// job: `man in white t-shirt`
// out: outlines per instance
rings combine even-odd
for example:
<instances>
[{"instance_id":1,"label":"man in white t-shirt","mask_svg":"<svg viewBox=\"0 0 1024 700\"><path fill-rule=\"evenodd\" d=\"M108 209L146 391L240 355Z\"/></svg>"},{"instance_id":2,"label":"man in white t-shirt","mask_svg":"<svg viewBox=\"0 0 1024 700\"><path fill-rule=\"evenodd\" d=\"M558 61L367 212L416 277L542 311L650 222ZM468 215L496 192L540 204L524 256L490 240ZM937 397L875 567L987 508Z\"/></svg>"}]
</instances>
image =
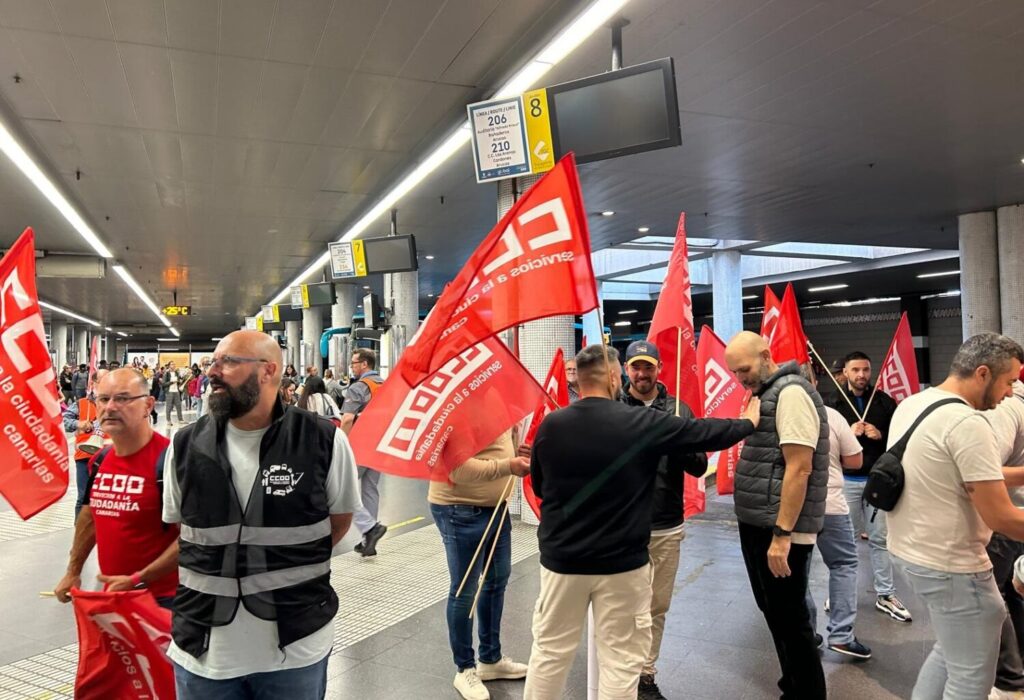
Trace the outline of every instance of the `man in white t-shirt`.
<instances>
[{"instance_id":1,"label":"man in white t-shirt","mask_svg":"<svg viewBox=\"0 0 1024 700\"><path fill-rule=\"evenodd\" d=\"M252 331L238 331L227 336L218 344L209 372L211 391L207 415L176 434L166 458L163 521L181 524L179 585L172 625L173 642L167 652L174 664L178 699L286 697L290 700L316 700L325 696L328 655L333 643L337 596L330 584L330 550L344 536L360 503L354 458L345 435L324 418L283 406L277 396L283 363L279 346L267 335Z\"/></svg>"},{"instance_id":2,"label":"man in white t-shirt","mask_svg":"<svg viewBox=\"0 0 1024 700\"><path fill-rule=\"evenodd\" d=\"M1004 473L996 436L982 411L993 408L1010 395L1024 360L1024 349L1012 339L993 333L982 333L967 340L955 355L948 378L940 385L901 401L892 419L888 447L900 440L926 408L941 400L953 398L960 402L941 406L923 420L910 437L902 462L906 481L900 500L889 515L888 550L929 610L937 642L922 667L913 692L913 698L987 698L994 679L1000 632L1007 611L995 582L986 546L994 529L1018 540L1024 540L1024 513L1013 506L1006 487L1023 485L1015 471Z\"/></svg>"},{"instance_id":3,"label":"man in white t-shirt","mask_svg":"<svg viewBox=\"0 0 1024 700\"><path fill-rule=\"evenodd\" d=\"M817 547L829 571L829 596L827 608L829 619L827 627L829 650L861 660L871 659L871 650L857 639L854 632L857 610L858 557L849 504L844 493L844 469L860 469L863 457L863 448L843 415L833 408L825 406L829 430L829 473L824 525L817 537ZM812 624L816 627L817 609L809 588L807 598ZM812 384L817 388L816 379L810 371Z\"/></svg>"}]
</instances>

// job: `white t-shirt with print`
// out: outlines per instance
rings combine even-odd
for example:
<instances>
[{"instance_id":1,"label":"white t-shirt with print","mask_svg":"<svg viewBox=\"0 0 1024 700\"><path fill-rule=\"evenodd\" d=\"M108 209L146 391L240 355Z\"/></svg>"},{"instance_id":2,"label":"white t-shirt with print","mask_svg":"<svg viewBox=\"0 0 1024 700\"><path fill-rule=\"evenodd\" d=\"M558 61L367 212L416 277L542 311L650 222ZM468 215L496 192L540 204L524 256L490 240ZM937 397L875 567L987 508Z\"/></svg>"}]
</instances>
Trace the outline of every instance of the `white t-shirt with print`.
<instances>
[{"instance_id":1,"label":"white t-shirt with print","mask_svg":"<svg viewBox=\"0 0 1024 700\"><path fill-rule=\"evenodd\" d=\"M900 500L888 516L888 548L891 553L913 564L948 573L979 573L993 568L985 549L992 533L975 509L965 485L972 482L1003 480L999 450L993 429L984 415L966 404L943 405L926 418L911 436L902 462L905 475L905 486ZM944 390L931 388L901 401L892 419L888 440L889 448L902 437L925 408L942 399L960 397Z\"/></svg>"},{"instance_id":2,"label":"white t-shirt with print","mask_svg":"<svg viewBox=\"0 0 1024 700\"><path fill-rule=\"evenodd\" d=\"M828 419L830 448L829 455L829 474L827 491L826 510L826 515L849 515L849 506L844 494L843 488L844 480L841 459L862 453L863 448L857 439L846 419L836 410L827 406L825 408Z\"/></svg>"},{"instance_id":3,"label":"white t-shirt with print","mask_svg":"<svg viewBox=\"0 0 1024 700\"><path fill-rule=\"evenodd\" d=\"M283 651L279 649L276 622L259 619L239 603L235 618L227 626L211 627L208 650L198 659L180 649L172 641L167 654L176 663L195 675L217 680L264 672L300 668L319 662L331 651L334 635L334 625L329 623L310 635L287 646ZM353 513L362 507L354 456L344 433L336 429L331 464L328 471L326 487L328 507L331 514ZM261 440L267 429L248 431L240 430L228 423L226 433L227 455L232 467L232 479L241 507L245 509L259 471L259 450ZM168 448L165 465L163 521L169 523L181 522L180 504L181 492L176 479L172 441Z\"/></svg>"}]
</instances>

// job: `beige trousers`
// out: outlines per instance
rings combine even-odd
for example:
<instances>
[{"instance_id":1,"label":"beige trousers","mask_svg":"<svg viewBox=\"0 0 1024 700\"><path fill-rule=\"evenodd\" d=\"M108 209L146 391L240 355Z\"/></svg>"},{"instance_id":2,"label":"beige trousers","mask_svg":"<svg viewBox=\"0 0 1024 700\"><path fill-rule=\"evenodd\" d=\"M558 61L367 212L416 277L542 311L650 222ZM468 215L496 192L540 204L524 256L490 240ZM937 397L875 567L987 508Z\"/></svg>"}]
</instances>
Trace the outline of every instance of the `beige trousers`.
<instances>
[{"instance_id":1,"label":"beige trousers","mask_svg":"<svg viewBox=\"0 0 1024 700\"><path fill-rule=\"evenodd\" d=\"M685 535L684 531L672 534L652 536L649 545L649 554L653 571L651 608L652 626L652 639L650 648L645 661L642 674L653 675L657 672L655 666L659 656L665 625L666 615L669 610L675 587L675 582L680 560L680 547Z\"/></svg>"},{"instance_id":2,"label":"beige trousers","mask_svg":"<svg viewBox=\"0 0 1024 700\"><path fill-rule=\"evenodd\" d=\"M554 573L541 566L541 588L533 616L533 643L523 700L557 700L562 697L564 686L583 632L589 604L593 609L599 669L600 700L635 700L640 673L651 641L651 567L647 565L634 570L614 575L571 575Z\"/></svg>"}]
</instances>

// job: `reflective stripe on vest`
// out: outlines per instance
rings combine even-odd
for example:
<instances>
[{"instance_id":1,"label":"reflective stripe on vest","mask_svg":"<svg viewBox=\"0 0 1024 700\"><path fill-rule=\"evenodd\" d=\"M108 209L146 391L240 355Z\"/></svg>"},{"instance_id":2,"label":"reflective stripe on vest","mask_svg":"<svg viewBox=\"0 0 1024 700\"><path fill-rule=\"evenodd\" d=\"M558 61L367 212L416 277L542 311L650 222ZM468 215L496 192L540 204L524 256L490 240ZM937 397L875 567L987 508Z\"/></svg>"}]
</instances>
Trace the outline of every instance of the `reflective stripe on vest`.
<instances>
[{"instance_id":1,"label":"reflective stripe on vest","mask_svg":"<svg viewBox=\"0 0 1024 700\"><path fill-rule=\"evenodd\" d=\"M331 523L329 517L312 524L293 527L264 527L229 525L207 528L197 528L182 524L180 528L180 537L184 541L203 546L223 546L238 543L244 545L271 546L299 545L318 540L331 534Z\"/></svg>"},{"instance_id":2,"label":"reflective stripe on vest","mask_svg":"<svg viewBox=\"0 0 1024 700\"><path fill-rule=\"evenodd\" d=\"M241 595L246 596L296 585L330 573L330 560L313 564L255 574L238 579L202 574L183 567L179 567L179 582L182 586L205 594L231 598L237 598L241 589Z\"/></svg>"}]
</instances>

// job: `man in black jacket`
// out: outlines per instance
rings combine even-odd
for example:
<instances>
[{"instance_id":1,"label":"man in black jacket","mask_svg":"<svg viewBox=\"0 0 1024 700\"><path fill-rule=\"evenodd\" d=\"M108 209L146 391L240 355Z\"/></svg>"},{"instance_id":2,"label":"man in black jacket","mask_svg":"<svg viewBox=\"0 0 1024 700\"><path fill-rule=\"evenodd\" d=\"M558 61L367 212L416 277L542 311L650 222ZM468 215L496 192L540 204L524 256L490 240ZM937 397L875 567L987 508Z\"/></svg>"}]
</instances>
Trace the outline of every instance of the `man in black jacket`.
<instances>
[{"instance_id":1,"label":"man in black jacket","mask_svg":"<svg viewBox=\"0 0 1024 700\"><path fill-rule=\"evenodd\" d=\"M648 548L652 570L652 598L651 602L652 640L639 682L638 700L666 700L655 682L656 666L663 635L666 615L670 607L680 558L680 547L684 537L684 471L696 477L704 476L708 465L706 452L665 455L658 457L653 499L650 542ZM626 371L630 385L619 395L622 402L632 406L648 407L653 410L690 419L694 417L689 407L669 394L665 385L656 380L662 367L657 346L646 341L636 341L628 346L625 357Z\"/></svg>"},{"instance_id":2,"label":"man in black jacket","mask_svg":"<svg viewBox=\"0 0 1024 700\"><path fill-rule=\"evenodd\" d=\"M539 531L541 589L533 624L533 645L523 700L548 700L561 696L582 632L588 606L593 605L602 697L634 697L651 638L651 577L648 548L650 538L652 495L660 456L728 448L754 431L760 404L755 399L740 420L682 419L659 411L641 410L615 400L621 392L621 368L616 350L598 345L585 348L576 356L581 400L549 415L540 426L532 449L531 470L535 492L543 500Z\"/></svg>"},{"instance_id":3,"label":"man in black jacket","mask_svg":"<svg viewBox=\"0 0 1024 700\"><path fill-rule=\"evenodd\" d=\"M872 370L870 358L863 352L853 351L844 358L845 392L832 396L830 405L848 421L863 448L863 463L860 469L844 472L844 493L848 502L855 532L868 534L876 600L875 608L900 622L912 622L911 614L896 595L892 564L886 544L888 531L885 512L870 506L864 499L863 494L869 473L875 462L886 450L890 424L897 404L885 391L877 390L870 384Z\"/></svg>"}]
</instances>

